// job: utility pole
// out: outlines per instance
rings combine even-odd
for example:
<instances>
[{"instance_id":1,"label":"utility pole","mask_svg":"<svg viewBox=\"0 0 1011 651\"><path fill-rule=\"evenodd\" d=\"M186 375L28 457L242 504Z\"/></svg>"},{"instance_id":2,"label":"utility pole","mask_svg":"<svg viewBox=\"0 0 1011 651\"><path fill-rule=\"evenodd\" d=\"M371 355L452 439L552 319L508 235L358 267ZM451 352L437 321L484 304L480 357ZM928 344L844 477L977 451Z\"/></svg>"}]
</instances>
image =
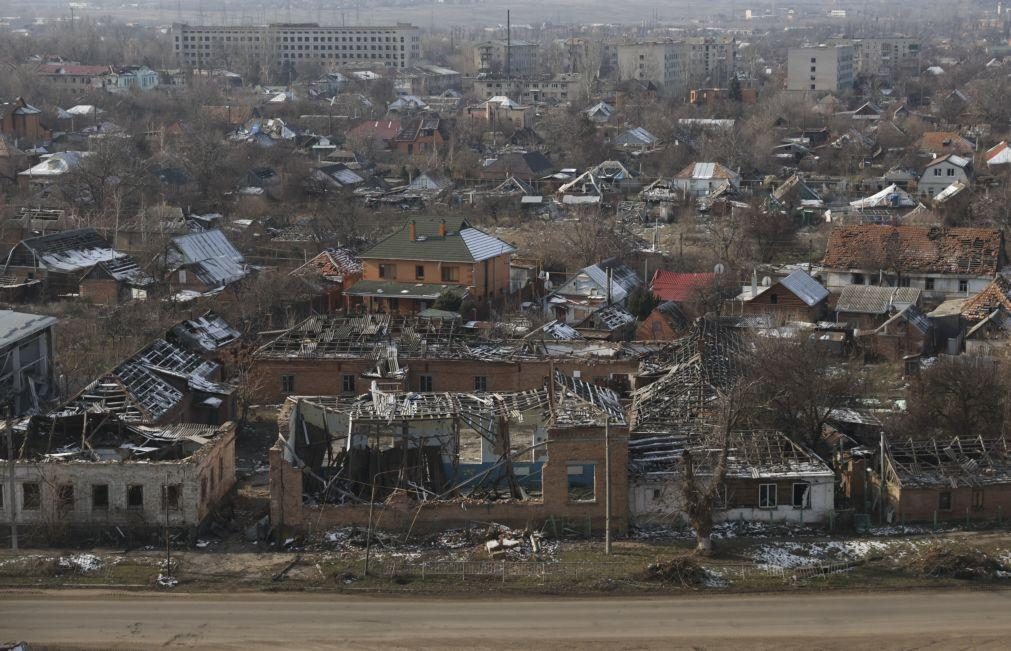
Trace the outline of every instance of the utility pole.
<instances>
[{"instance_id":1,"label":"utility pole","mask_svg":"<svg viewBox=\"0 0 1011 651\"><path fill-rule=\"evenodd\" d=\"M169 486L168 482L169 480L167 472L165 482L163 489L164 532L165 540L166 563L165 576L171 576L171 555L170 546L169 523Z\"/></svg>"},{"instance_id":2,"label":"utility pole","mask_svg":"<svg viewBox=\"0 0 1011 651\"><path fill-rule=\"evenodd\" d=\"M605 554L610 556L612 547L611 535L611 487L610 454L609 416L605 416L604 439L605 463L604 462L605 482Z\"/></svg>"},{"instance_id":3,"label":"utility pole","mask_svg":"<svg viewBox=\"0 0 1011 651\"><path fill-rule=\"evenodd\" d=\"M511 80L511 12L507 8L507 29L506 50L505 63L507 80Z\"/></svg>"},{"instance_id":4,"label":"utility pole","mask_svg":"<svg viewBox=\"0 0 1011 651\"><path fill-rule=\"evenodd\" d=\"M6 429L8 464L8 475L6 495L6 499L9 504L10 517L11 547L12 550L18 550L17 513L17 502L15 492L15 474L16 464L14 455L13 434L13 430L10 405L8 405L6 412Z\"/></svg>"}]
</instances>

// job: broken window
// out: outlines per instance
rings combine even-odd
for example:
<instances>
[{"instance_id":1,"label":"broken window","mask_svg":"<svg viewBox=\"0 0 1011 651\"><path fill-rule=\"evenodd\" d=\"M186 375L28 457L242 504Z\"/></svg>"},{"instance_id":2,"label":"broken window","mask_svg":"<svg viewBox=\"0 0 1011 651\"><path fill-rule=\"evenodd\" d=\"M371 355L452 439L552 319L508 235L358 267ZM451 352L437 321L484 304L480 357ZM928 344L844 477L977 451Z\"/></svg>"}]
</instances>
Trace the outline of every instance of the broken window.
<instances>
[{"instance_id":1,"label":"broken window","mask_svg":"<svg viewBox=\"0 0 1011 651\"><path fill-rule=\"evenodd\" d=\"M164 485L164 509L172 511L179 510L181 497L182 487L178 484Z\"/></svg>"},{"instance_id":2,"label":"broken window","mask_svg":"<svg viewBox=\"0 0 1011 651\"><path fill-rule=\"evenodd\" d=\"M589 463L569 463L567 467L568 491L568 500L571 502L595 502L595 464Z\"/></svg>"},{"instance_id":3,"label":"broken window","mask_svg":"<svg viewBox=\"0 0 1011 651\"><path fill-rule=\"evenodd\" d=\"M108 510L109 506L109 486L104 484L102 485L92 485L92 510Z\"/></svg>"},{"instance_id":4,"label":"broken window","mask_svg":"<svg viewBox=\"0 0 1011 651\"><path fill-rule=\"evenodd\" d=\"M480 392L487 391L487 376L474 376L474 390Z\"/></svg>"},{"instance_id":5,"label":"broken window","mask_svg":"<svg viewBox=\"0 0 1011 651\"><path fill-rule=\"evenodd\" d=\"M777 493L777 484L759 484L759 508L775 508L778 506Z\"/></svg>"},{"instance_id":6,"label":"broken window","mask_svg":"<svg viewBox=\"0 0 1011 651\"><path fill-rule=\"evenodd\" d=\"M979 511L983 510L984 506L984 492L982 488L976 488L972 490L972 506L973 510Z\"/></svg>"},{"instance_id":7,"label":"broken window","mask_svg":"<svg viewBox=\"0 0 1011 651\"><path fill-rule=\"evenodd\" d=\"M959 287L958 291L961 293L967 293L968 291L968 281L966 280L959 280Z\"/></svg>"},{"instance_id":8,"label":"broken window","mask_svg":"<svg viewBox=\"0 0 1011 651\"><path fill-rule=\"evenodd\" d=\"M851 280L852 284L857 285L863 285L865 282L865 278L863 274L859 273L853 273Z\"/></svg>"},{"instance_id":9,"label":"broken window","mask_svg":"<svg viewBox=\"0 0 1011 651\"><path fill-rule=\"evenodd\" d=\"M281 389L282 393L289 394L295 392L295 375L286 374L281 376Z\"/></svg>"},{"instance_id":10,"label":"broken window","mask_svg":"<svg viewBox=\"0 0 1011 651\"><path fill-rule=\"evenodd\" d=\"M418 390L421 392L433 392L433 379L431 375L420 375L418 379Z\"/></svg>"},{"instance_id":11,"label":"broken window","mask_svg":"<svg viewBox=\"0 0 1011 651\"><path fill-rule=\"evenodd\" d=\"M26 511L38 510L41 506L41 488L40 484L33 482L22 484L22 509Z\"/></svg>"},{"instance_id":12,"label":"broken window","mask_svg":"<svg viewBox=\"0 0 1011 651\"><path fill-rule=\"evenodd\" d=\"M938 510L943 511L950 511L952 503L951 494L949 491L944 491L939 493L938 498Z\"/></svg>"},{"instance_id":13,"label":"broken window","mask_svg":"<svg viewBox=\"0 0 1011 651\"><path fill-rule=\"evenodd\" d=\"M355 393L355 375L351 374L346 374L342 376L342 392L347 393Z\"/></svg>"},{"instance_id":14,"label":"broken window","mask_svg":"<svg viewBox=\"0 0 1011 651\"><path fill-rule=\"evenodd\" d=\"M925 281L925 289L928 290L933 290L935 285L935 279L933 278L926 278Z\"/></svg>"},{"instance_id":15,"label":"broken window","mask_svg":"<svg viewBox=\"0 0 1011 651\"><path fill-rule=\"evenodd\" d=\"M794 508L808 509L811 508L811 484L806 482L793 483L793 496L792 504Z\"/></svg>"},{"instance_id":16,"label":"broken window","mask_svg":"<svg viewBox=\"0 0 1011 651\"><path fill-rule=\"evenodd\" d=\"M143 486L141 485L129 485L127 488L127 507L130 509L142 509L144 505Z\"/></svg>"},{"instance_id":17,"label":"broken window","mask_svg":"<svg viewBox=\"0 0 1011 651\"><path fill-rule=\"evenodd\" d=\"M57 492L57 507L60 512L68 512L73 511L74 507L75 495L74 487L72 484L58 485Z\"/></svg>"}]
</instances>

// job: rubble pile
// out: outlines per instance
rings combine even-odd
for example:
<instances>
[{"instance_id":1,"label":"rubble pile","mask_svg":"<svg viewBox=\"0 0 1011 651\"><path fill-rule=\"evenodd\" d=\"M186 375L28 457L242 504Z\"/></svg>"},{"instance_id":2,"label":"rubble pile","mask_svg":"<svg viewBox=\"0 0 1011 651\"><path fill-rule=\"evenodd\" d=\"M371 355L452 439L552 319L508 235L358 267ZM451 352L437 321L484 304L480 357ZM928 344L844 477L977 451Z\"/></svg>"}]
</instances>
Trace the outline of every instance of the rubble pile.
<instances>
[{"instance_id":1,"label":"rubble pile","mask_svg":"<svg viewBox=\"0 0 1011 651\"><path fill-rule=\"evenodd\" d=\"M556 540L544 538L540 532L512 529L503 525L491 524L484 527L468 529L452 529L424 537L415 537L405 543L403 535L380 531L372 531L373 554L413 559L420 559L423 555L426 559L463 560L490 558L497 560L557 560L560 545ZM317 547L336 552L341 555L355 556L364 551L368 540L368 531L359 527L345 527L327 532L319 542L305 544L306 549Z\"/></svg>"},{"instance_id":2,"label":"rubble pile","mask_svg":"<svg viewBox=\"0 0 1011 651\"><path fill-rule=\"evenodd\" d=\"M1008 570L1001 562L978 548L966 547L958 547L951 545L933 545L922 550L911 566L921 575L936 578L951 578L971 580L976 579L996 579Z\"/></svg>"}]
</instances>

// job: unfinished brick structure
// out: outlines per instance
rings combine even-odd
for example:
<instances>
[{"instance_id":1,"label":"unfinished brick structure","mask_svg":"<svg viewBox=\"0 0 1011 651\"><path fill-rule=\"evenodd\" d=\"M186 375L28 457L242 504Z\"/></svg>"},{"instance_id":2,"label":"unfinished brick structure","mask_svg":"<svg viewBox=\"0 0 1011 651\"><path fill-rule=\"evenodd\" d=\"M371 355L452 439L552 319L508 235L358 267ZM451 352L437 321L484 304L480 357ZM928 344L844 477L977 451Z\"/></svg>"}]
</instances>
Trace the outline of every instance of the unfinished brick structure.
<instances>
[{"instance_id":1,"label":"unfinished brick structure","mask_svg":"<svg viewBox=\"0 0 1011 651\"><path fill-rule=\"evenodd\" d=\"M545 385L553 369L599 384L624 388L638 369L640 351L619 343L580 340L558 341L551 339L495 339L464 329L459 324L395 318L388 315L368 315L353 318L313 317L256 351L249 375L260 401L278 403L290 395L356 395L366 390L368 379L380 379L411 391L492 391L509 392L539 389Z\"/></svg>"},{"instance_id":2,"label":"unfinished brick structure","mask_svg":"<svg viewBox=\"0 0 1011 651\"><path fill-rule=\"evenodd\" d=\"M235 484L235 424L230 422L218 427L195 425L175 425L158 428L137 428L104 414L31 418L24 430L15 431L16 449L22 451L15 465L15 494L10 496L6 482L0 492L0 523L9 524L12 507L16 509L17 524L49 536L116 527L136 534L169 528L194 533Z\"/></svg>"}]
</instances>

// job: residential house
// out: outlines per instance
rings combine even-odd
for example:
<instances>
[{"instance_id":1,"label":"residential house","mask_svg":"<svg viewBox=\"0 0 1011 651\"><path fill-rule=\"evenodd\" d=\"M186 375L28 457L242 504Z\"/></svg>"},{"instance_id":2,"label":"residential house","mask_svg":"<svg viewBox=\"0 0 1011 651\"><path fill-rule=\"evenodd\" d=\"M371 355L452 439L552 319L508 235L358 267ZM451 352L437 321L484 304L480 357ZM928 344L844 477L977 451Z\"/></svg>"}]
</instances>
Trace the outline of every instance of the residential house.
<instances>
[{"instance_id":1,"label":"residential house","mask_svg":"<svg viewBox=\"0 0 1011 651\"><path fill-rule=\"evenodd\" d=\"M405 155L422 154L438 150L448 141L444 131L445 125L439 117L421 117L411 119L403 122L400 130L392 140L391 145L399 153Z\"/></svg>"},{"instance_id":2,"label":"residential house","mask_svg":"<svg viewBox=\"0 0 1011 651\"><path fill-rule=\"evenodd\" d=\"M684 273L658 269L650 280L650 290L658 298L664 301L673 301L685 306L691 306L700 302L706 293L715 287L717 280L716 273Z\"/></svg>"},{"instance_id":3,"label":"residential house","mask_svg":"<svg viewBox=\"0 0 1011 651\"><path fill-rule=\"evenodd\" d=\"M486 163L478 174L484 179L499 179L514 178L529 182L539 179L551 173L554 167L550 160L542 153L537 151L526 151L522 152L509 152L501 154Z\"/></svg>"},{"instance_id":4,"label":"residential house","mask_svg":"<svg viewBox=\"0 0 1011 651\"><path fill-rule=\"evenodd\" d=\"M605 102L599 102L593 106L582 111L582 114L586 116L591 122L598 124L603 124L609 122L615 111L614 107Z\"/></svg>"},{"instance_id":5,"label":"residential house","mask_svg":"<svg viewBox=\"0 0 1011 651\"><path fill-rule=\"evenodd\" d=\"M661 143L658 138L643 127L637 127L626 131L615 137L614 144L616 148L638 152L644 152L656 148Z\"/></svg>"},{"instance_id":6,"label":"residential house","mask_svg":"<svg viewBox=\"0 0 1011 651\"><path fill-rule=\"evenodd\" d=\"M953 184L958 183L968 186L972 184L973 168L971 158L964 157L953 154L949 154L934 159L926 165L919 181L918 191L921 196L932 197L939 194Z\"/></svg>"},{"instance_id":7,"label":"residential house","mask_svg":"<svg viewBox=\"0 0 1011 651\"><path fill-rule=\"evenodd\" d=\"M837 323L845 323L851 328L863 330L876 329L892 316L895 311L901 311L910 305L919 305L922 290L918 288L864 285L849 285L843 288L834 308Z\"/></svg>"},{"instance_id":8,"label":"residential house","mask_svg":"<svg viewBox=\"0 0 1011 651\"><path fill-rule=\"evenodd\" d=\"M628 168L619 161L604 161L559 187L558 191L563 203L572 205L581 204L600 203L607 195L621 193L630 189L635 189L639 186L638 173Z\"/></svg>"},{"instance_id":9,"label":"residential house","mask_svg":"<svg viewBox=\"0 0 1011 651\"><path fill-rule=\"evenodd\" d=\"M72 151L63 151L50 154L43 155L40 162L18 173L19 182L37 185L47 185L62 178L79 167L84 159L91 154L90 152Z\"/></svg>"},{"instance_id":10,"label":"residential house","mask_svg":"<svg viewBox=\"0 0 1011 651\"><path fill-rule=\"evenodd\" d=\"M60 415L109 414L124 422L155 426L176 423L194 423L221 424L232 418L235 412L232 386L222 383L222 365L205 357L206 351L196 352L181 344L158 338L108 372L98 377L58 409Z\"/></svg>"},{"instance_id":11,"label":"residential house","mask_svg":"<svg viewBox=\"0 0 1011 651\"><path fill-rule=\"evenodd\" d=\"M109 74L110 70L109 66L54 63L48 63L40 66L35 70L35 74L43 80L49 83L84 91L94 87L100 87L102 78Z\"/></svg>"},{"instance_id":12,"label":"residential house","mask_svg":"<svg viewBox=\"0 0 1011 651\"><path fill-rule=\"evenodd\" d=\"M581 322L603 307L611 305L623 306L629 294L635 289L643 285L643 281L636 272L614 257L599 263L585 267L545 297L543 307L545 317L555 319L564 323L573 324Z\"/></svg>"},{"instance_id":13,"label":"residential house","mask_svg":"<svg viewBox=\"0 0 1011 651\"><path fill-rule=\"evenodd\" d=\"M958 132L934 131L924 132L915 145L921 153L936 157L945 156L949 154L970 158L974 155L976 147L974 143L963 137Z\"/></svg>"},{"instance_id":14,"label":"residential house","mask_svg":"<svg viewBox=\"0 0 1011 651\"><path fill-rule=\"evenodd\" d=\"M674 178L674 184L685 193L692 196L700 197L705 196L728 184L736 189L740 183L740 175L719 163L692 163L680 171Z\"/></svg>"},{"instance_id":15,"label":"residential house","mask_svg":"<svg viewBox=\"0 0 1011 651\"><path fill-rule=\"evenodd\" d=\"M10 251L3 272L21 281L42 281L42 293L51 298L62 296L75 296L100 304L108 305L133 298L146 298L153 279L142 271L135 260L127 254L114 249L111 244L94 229L87 228L57 232L22 240Z\"/></svg>"},{"instance_id":16,"label":"residential house","mask_svg":"<svg viewBox=\"0 0 1011 651\"><path fill-rule=\"evenodd\" d=\"M253 271L245 262L243 255L234 247L222 231L216 229L173 237L168 242L164 262L165 279L176 300L189 300L202 295L213 295L247 277Z\"/></svg>"},{"instance_id":17,"label":"residential house","mask_svg":"<svg viewBox=\"0 0 1011 651\"><path fill-rule=\"evenodd\" d=\"M42 539L73 540L75 535L92 535L106 530L116 536L163 536L167 531L195 538L235 482L235 423L216 426L181 424L142 428L111 416L61 415L33 416L26 424L15 429L13 435L18 456L11 465L15 495L5 497L0 508L0 525L8 526L13 509L19 528ZM8 448L0 445L0 457L6 458Z\"/></svg>"},{"instance_id":18,"label":"residential house","mask_svg":"<svg viewBox=\"0 0 1011 651\"><path fill-rule=\"evenodd\" d=\"M827 523L834 516L835 475L831 468L814 453L794 443L776 431L734 432L730 437L727 469L713 516L714 521L785 522L800 524ZM696 475L703 476L713 473L718 453L704 439L691 432L677 432L646 436L632 435L628 443L630 467L629 506L631 522L640 526L679 521L688 524L683 493L684 462L687 454Z\"/></svg>"},{"instance_id":19,"label":"residential house","mask_svg":"<svg viewBox=\"0 0 1011 651\"><path fill-rule=\"evenodd\" d=\"M1002 141L985 152L985 158L988 168L994 172L1011 169L1011 148L1007 141Z\"/></svg>"},{"instance_id":20,"label":"residential house","mask_svg":"<svg viewBox=\"0 0 1011 651\"><path fill-rule=\"evenodd\" d=\"M43 402L58 397L59 391L54 370L54 330L58 320L53 317L4 310L0 310L0 355L5 361L0 377L0 389L4 397L4 406L11 408L11 416L16 417L29 412L38 413Z\"/></svg>"},{"instance_id":21,"label":"residential house","mask_svg":"<svg viewBox=\"0 0 1011 651\"><path fill-rule=\"evenodd\" d=\"M465 113L471 120L482 120L488 123L490 128L498 128L519 129L532 127L534 118L534 107L522 105L505 96L495 96L477 105L467 107Z\"/></svg>"},{"instance_id":22,"label":"residential house","mask_svg":"<svg viewBox=\"0 0 1011 651\"><path fill-rule=\"evenodd\" d=\"M916 357L932 355L938 346L938 334L931 320L915 305L909 305L895 313L874 331L863 333L857 337L858 343L869 352L893 362Z\"/></svg>"},{"instance_id":23,"label":"residential house","mask_svg":"<svg viewBox=\"0 0 1011 651\"><path fill-rule=\"evenodd\" d=\"M641 323L636 330L635 339L639 341L671 341L684 334L690 324L690 319L682 309L681 304L672 300L659 304Z\"/></svg>"},{"instance_id":24,"label":"residential house","mask_svg":"<svg viewBox=\"0 0 1011 651\"><path fill-rule=\"evenodd\" d=\"M478 303L503 298L509 291L509 264L514 247L474 227L465 219L449 220L433 217L413 217L409 223L359 256L362 263L362 278L344 293L353 300L362 304L371 312L416 313L430 307L445 293L460 299L467 297Z\"/></svg>"},{"instance_id":25,"label":"residential house","mask_svg":"<svg viewBox=\"0 0 1011 651\"><path fill-rule=\"evenodd\" d=\"M925 299L938 300L953 295L970 296L984 289L1005 265L1007 260L1002 232L995 229L873 225L836 226L830 234L823 263L826 286L833 291L841 291L845 286L870 284L920 288Z\"/></svg>"},{"instance_id":26,"label":"residential house","mask_svg":"<svg viewBox=\"0 0 1011 651\"><path fill-rule=\"evenodd\" d=\"M1003 518L1011 507L1011 462L1008 454L1009 444L1005 437L985 438L968 433L952 439L924 438L903 440L891 439L886 442L884 460L876 459L868 467L869 496L887 522L918 522L992 520ZM880 470L884 467L883 479Z\"/></svg>"},{"instance_id":27,"label":"residential house","mask_svg":"<svg viewBox=\"0 0 1011 651\"><path fill-rule=\"evenodd\" d=\"M0 135L8 136L19 142L30 144L45 140L51 136L51 132L42 125L41 120L42 114L41 110L29 104L20 96L11 101L0 104Z\"/></svg>"},{"instance_id":28,"label":"residential house","mask_svg":"<svg viewBox=\"0 0 1011 651\"><path fill-rule=\"evenodd\" d=\"M743 314L772 314L787 320L814 322L822 320L827 311L827 300L830 292L815 279L804 271L797 269L784 278L758 286L757 279L735 299L739 304Z\"/></svg>"},{"instance_id":29,"label":"residential house","mask_svg":"<svg viewBox=\"0 0 1011 651\"><path fill-rule=\"evenodd\" d=\"M342 309L345 305L344 292L362 278L363 270L362 263L354 253L347 249L331 248L323 251L290 273L291 276L300 278L316 290L317 296L313 301L313 309L322 312L333 312Z\"/></svg>"},{"instance_id":30,"label":"residential house","mask_svg":"<svg viewBox=\"0 0 1011 651\"><path fill-rule=\"evenodd\" d=\"M401 120L383 119L385 120L367 120L359 123L346 132L345 139L349 146L354 146L358 147L366 143L372 143L380 149L390 149L394 140L401 131Z\"/></svg>"}]
</instances>

